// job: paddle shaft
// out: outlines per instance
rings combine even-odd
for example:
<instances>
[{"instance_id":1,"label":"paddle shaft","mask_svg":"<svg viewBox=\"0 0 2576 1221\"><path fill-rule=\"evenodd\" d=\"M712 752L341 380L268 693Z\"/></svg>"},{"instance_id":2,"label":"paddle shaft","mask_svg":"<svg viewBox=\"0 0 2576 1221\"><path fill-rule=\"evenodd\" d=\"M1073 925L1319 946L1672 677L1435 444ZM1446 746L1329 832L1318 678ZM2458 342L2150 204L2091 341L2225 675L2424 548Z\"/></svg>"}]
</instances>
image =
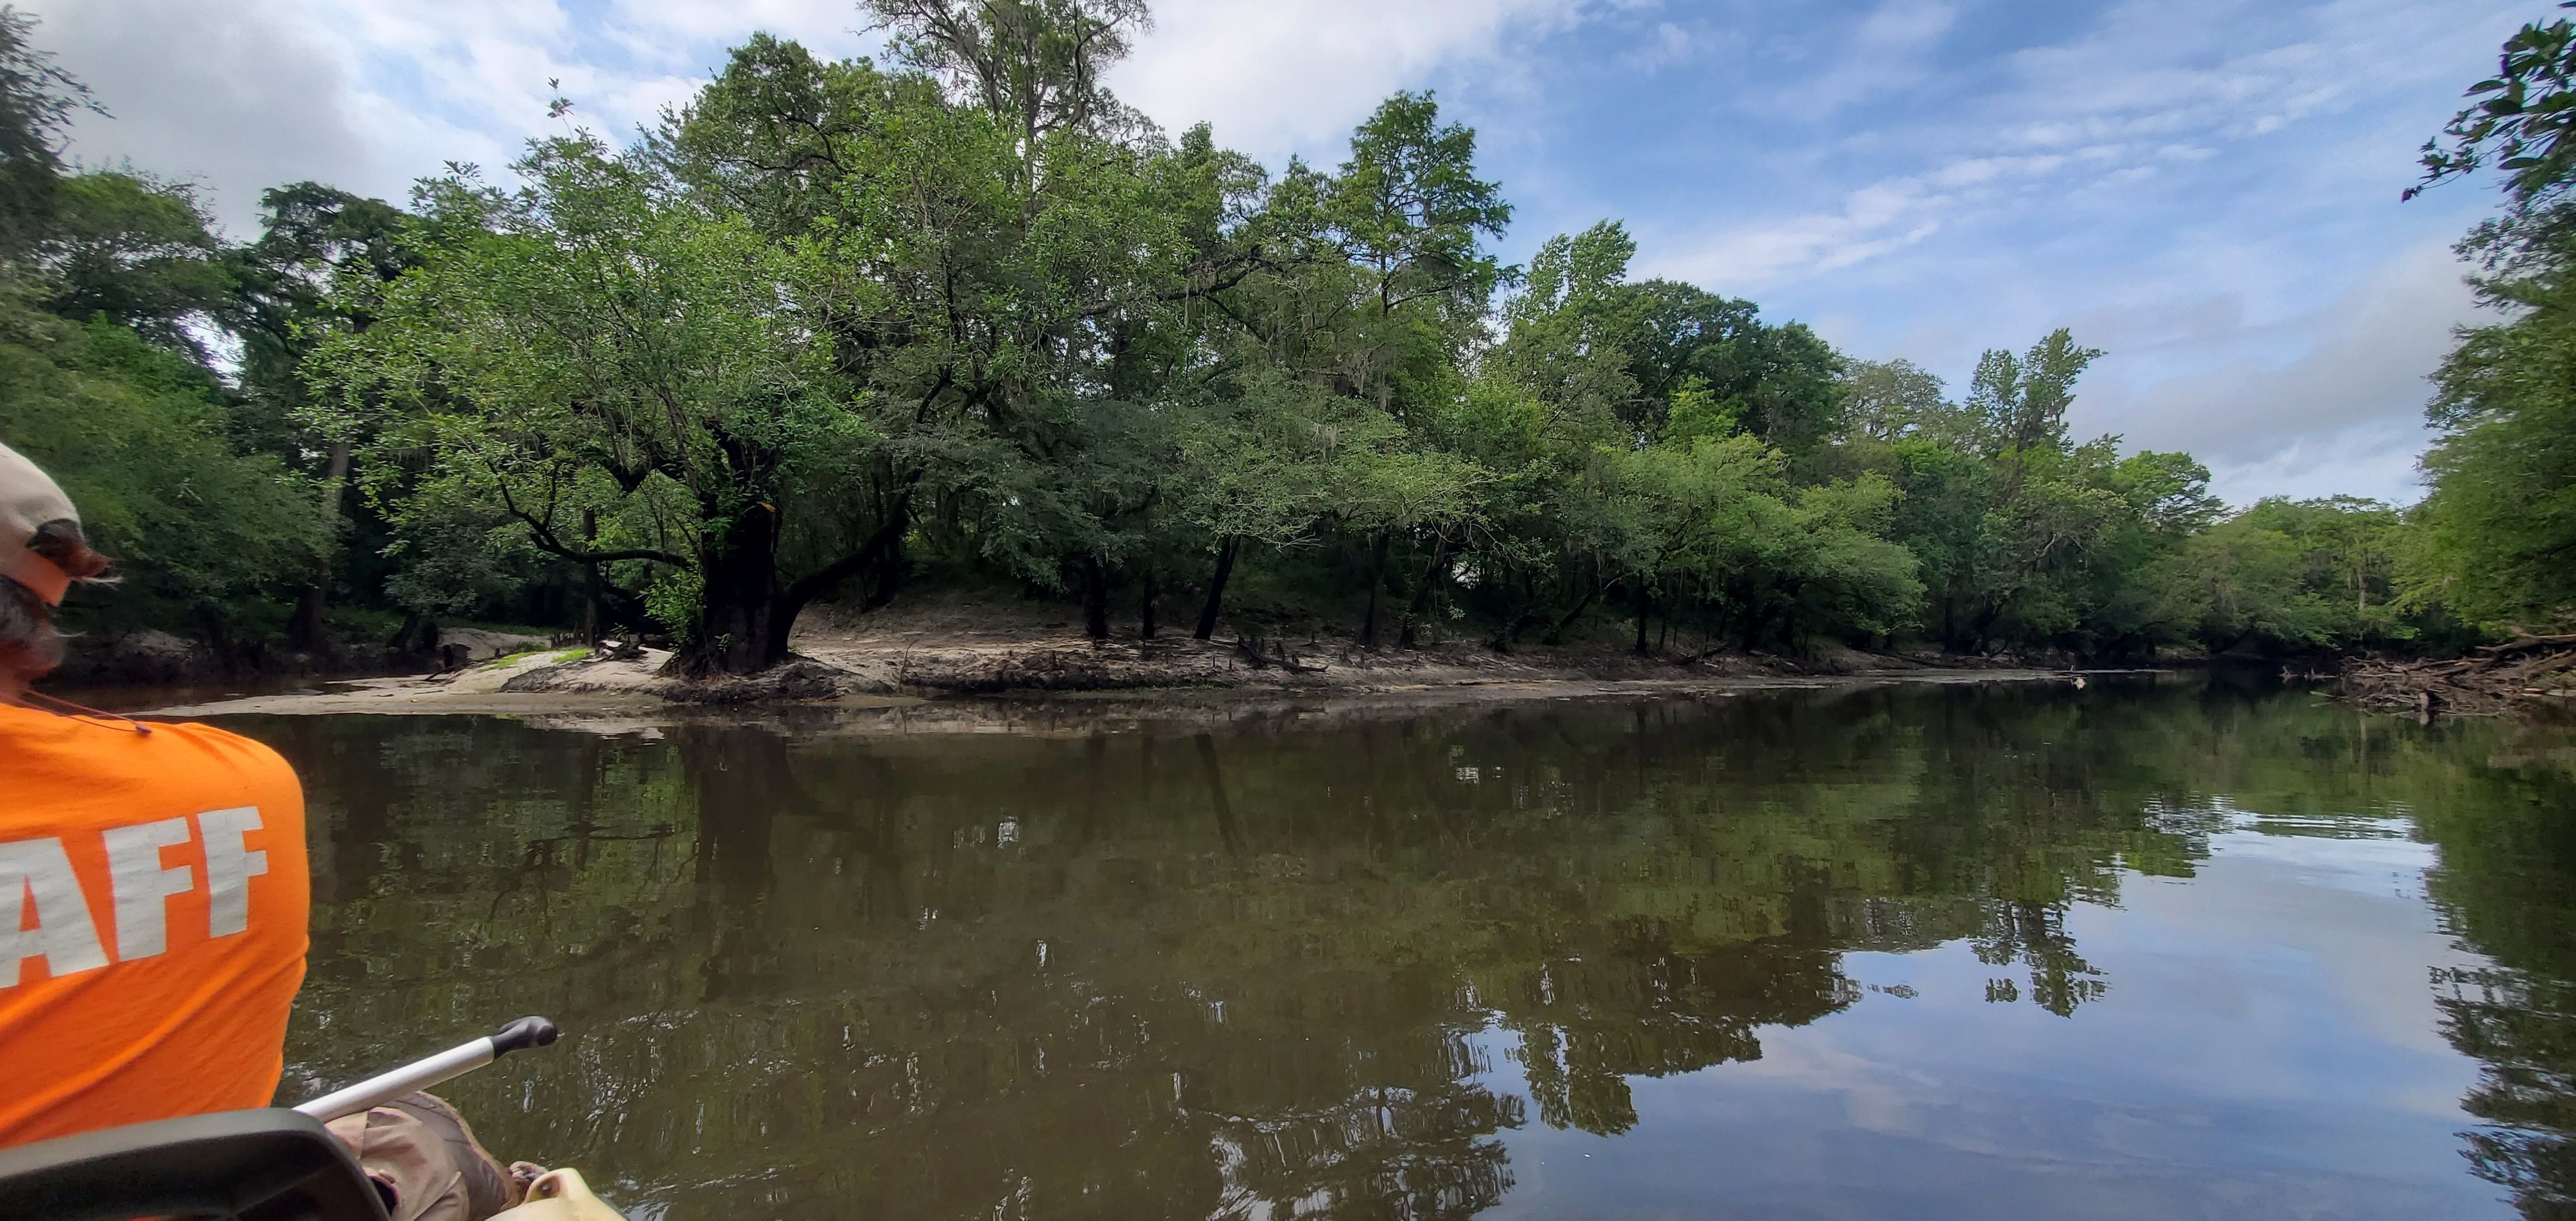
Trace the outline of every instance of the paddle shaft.
<instances>
[{"instance_id":1,"label":"paddle shaft","mask_svg":"<svg viewBox=\"0 0 2576 1221\"><path fill-rule=\"evenodd\" d=\"M393 1099L426 1088L488 1064L509 1051L552 1044L558 1036L557 1028L544 1017L529 1017L516 1020L498 1031L332 1092L292 1108L323 1122L364 1112Z\"/></svg>"}]
</instances>

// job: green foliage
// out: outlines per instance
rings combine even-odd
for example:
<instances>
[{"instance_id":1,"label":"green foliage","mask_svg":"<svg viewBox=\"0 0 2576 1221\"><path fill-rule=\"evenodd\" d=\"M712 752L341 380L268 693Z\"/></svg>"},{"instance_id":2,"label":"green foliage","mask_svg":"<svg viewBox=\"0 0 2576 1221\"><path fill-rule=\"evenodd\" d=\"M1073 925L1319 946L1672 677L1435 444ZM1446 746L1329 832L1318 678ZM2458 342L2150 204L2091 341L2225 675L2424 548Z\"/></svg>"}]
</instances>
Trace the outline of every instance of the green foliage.
<instances>
[{"instance_id":1,"label":"green foliage","mask_svg":"<svg viewBox=\"0 0 2576 1221\"><path fill-rule=\"evenodd\" d=\"M1937 379L1907 365L1864 366L1847 378L1855 413L1841 442L1840 462L1885 473L1906 496L1896 511L1895 536L1920 558L1927 595L1922 631L1951 650L1976 652L2041 644L2089 657L2145 657L2158 648L2195 641L2172 605L2165 570L2180 562L2181 548L2217 515L2206 471L2186 454L2147 452L2121 457L2116 436L2073 445L2062 420L2079 373L2098 353L2079 347L2060 329L2019 357L1991 350L1980 360L1967 404L1949 404Z\"/></svg>"},{"instance_id":2,"label":"green foliage","mask_svg":"<svg viewBox=\"0 0 2576 1221\"><path fill-rule=\"evenodd\" d=\"M1498 262L1480 248L1480 237L1500 237L1513 211L1494 183L1476 178L1474 133L1460 124L1441 124L1432 94L1399 93L1389 98L1353 133L1351 154L1325 192L1323 211L1341 248L1367 273L1366 291L1382 318L1411 302L1430 301L1455 309L1480 309L1500 274Z\"/></svg>"},{"instance_id":3,"label":"green foliage","mask_svg":"<svg viewBox=\"0 0 2576 1221\"><path fill-rule=\"evenodd\" d=\"M238 454L230 445L219 387L185 356L149 344L131 329L101 319L80 327L51 321L35 323L31 339L0 341L0 438L54 475L79 507L94 545L119 560L125 583L112 591L80 594L79 601L110 603L109 619L177 623L192 607L255 593L297 571L315 526L304 487L272 456Z\"/></svg>"},{"instance_id":4,"label":"green foliage","mask_svg":"<svg viewBox=\"0 0 2576 1221\"><path fill-rule=\"evenodd\" d=\"M2576 550L2576 448L2569 441L2576 414L2567 390L2576 355L2576 327L2569 320L2571 270L2576 270L2576 220L2566 190L2576 178L2576 145L2564 141L2576 104L2576 24L2527 24L2503 45L2497 75L2470 87L2473 103L2444 128L2451 145L2427 142L2420 189L2491 165L2501 171L2508 210L2464 239L2461 252L2481 259L2490 275L2472 280L2483 303L2506 313L2506 320L2464 329L2436 376L2438 392L2427 412L2438 439L2421 461L2432 489L2396 546L2408 606L2451 613L2487 629L2562 627L2576 609L2576 589L2566 558Z\"/></svg>"},{"instance_id":5,"label":"green foliage","mask_svg":"<svg viewBox=\"0 0 2576 1221\"><path fill-rule=\"evenodd\" d=\"M31 41L36 19L12 6L0 5L0 263L14 267L51 226L63 163L61 157L65 129L76 109L99 109L84 87L58 66L49 53L37 50Z\"/></svg>"},{"instance_id":6,"label":"green foliage","mask_svg":"<svg viewBox=\"0 0 2576 1221\"><path fill-rule=\"evenodd\" d=\"M2576 118L2576 23L2563 19L2547 24L2529 22L2503 44L2497 74L2470 87L2468 97L2481 99L2458 113L2442 131L2452 142L2446 149L2438 136L2423 147L2424 179L2403 193L2409 199L2429 185L2468 174L2489 164L2506 173L2505 186L2518 206L2543 204L2560 194L2576 175L2576 144L2562 145Z\"/></svg>"},{"instance_id":7,"label":"green foliage","mask_svg":"<svg viewBox=\"0 0 2576 1221\"><path fill-rule=\"evenodd\" d=\"M2063 415L2074 398L2074 383L2101 351L2075 345L2068 330L2060 328L2040 341L2018 360L2005 350L1988 350L1975 368L1966 408L1975 424L1975 439L1989 454L2065 449L2069 442Z\"/></svg>"},{"instance_id":8,"label":"green foliage","mask_svg":"<svg viewBox=\"0 0 2576 1221\"><path fill-rule=\"evenodd\" d=\"M368 488L407 540L468 528L476 509L523 527L525 544L567 559L735 572L753 560L765 586L781 518L797 510L793 458L801 446L854 427L827 397L831 371L791 308L789 255L734 217L712 215L670 198L667 181L647 158L613 156L587 138L542 143L516 168L531 186L506 194L457 176L428 187L420 268L386 286L364 276L342 286L367 298L374 325L324 340L312 366L331 396L308 411L309 422L325 433L370 432ZM397 450L429 454L429 467L392 497ZM606 532L583 540L575 524L587 512Z\"/></svg>"},{"instance_id":9,"label":"green foliage","mask_svg":"<svg viewBox=\"0 0 2576 1221\"><path fill-rule=\"evenodd\" d=\"M1956 414L1947 402L1940 378L1902 359L1888 362L1853 361L1845 371L1842 383L1846 424L1854 440L1887 443L1911 436L1936 433L1952 422ZM1940 437L1955 444L1966 442L1965 436Z\"/></svg>"},{"instance_id":10,"label":"green foliage","mask_svg":"<svg viewBox=\"0 0 2576 1221\"><path fill-rule=\"evenodd\" d=\"M197 353L197 339L186 329L190 323L207 320L225 305L234 284L208 220L190 188L120 172L94 172L63 179L56 191L53 222L36 246L36 263L45 286L39 303L49 311L77 321L101 318L133 328L155 343Z\"/></svg>"},{"instance_id":11,"label":"green foliage","mask_svg":"<svg viewBox=\"0 0 2576 1221\"><path fill-rule=\"evenodd\" d=\"M387 283L420 262L405 236L413 218L383 201L367 199L308 181L265 191L261 200L266 222L259 240L226 253L233 292L219 316L242 344L239 380L249 402L244 405L262 447L279 453L324 447L331 438L304 435L295 417L309 398L301 366L324 335L365 328L373 319L360 309L368 294L331 292L342 276Z\"/></svg>"},{"instance_id":12,"label":"green foliage","mask_svg":"<svg viewBox=\"0 0 2576 1221\"><path fill-rule=\"evenodd\" d=\"M945 0L865 0L862 7L893 33L894 56L908 66L947 77L963 97L1012 123L1026 153L1034 156L1039 140L1060 131L1088 132L1108 123L1136 121L1099 86L1100 73L1128 53L1127 32L1152 28L1145 0L988 0L976 4Z\"/></svg>"},{"instance_id":13,"label":"green foliage","mask_svg":"<svg viewBox=\"0 0 2576 1221\"><path fill-rule=\"evenodd\" d=\"M2576 568L2567 561L2576 550L2576 402L2565 390L2576 369L2576 324L2570 323L2565 271L2554 271L2482 285L2493 300L2517 308L2518 318L2467 330L2436 376L2439 394L2430 414L2442 433L2423 461L2433 489L2416 514L2426 542L2413 567L2415 600L2438 599L2475 621L2547 629L2564 621L2576 601Z\"/></svg>"}]
</instances>

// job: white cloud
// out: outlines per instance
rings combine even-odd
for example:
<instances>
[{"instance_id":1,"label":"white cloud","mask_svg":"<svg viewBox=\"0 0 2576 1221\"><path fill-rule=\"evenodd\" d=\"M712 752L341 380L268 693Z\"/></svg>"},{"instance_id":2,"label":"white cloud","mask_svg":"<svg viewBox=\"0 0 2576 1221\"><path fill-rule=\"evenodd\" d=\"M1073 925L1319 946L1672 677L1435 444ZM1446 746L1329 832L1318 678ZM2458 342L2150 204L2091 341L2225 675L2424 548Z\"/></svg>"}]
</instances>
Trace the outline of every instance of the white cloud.
<instances>
[{"instance_id":1,"label":"white cloud","mask_svg":"<svg viewBox=\"0 0 2576 1221\"><path fill-rule=\"evenodd\" d=\"M2309 43L2236 49L2217 44L2235 27L2213 15L2211 3L2173 5L2159 2L2114 5L2096 27L2069 43L2023 50L2008 57L2011 85L1956 107L1962 117L1917 135L1919 154L1942 161L1918 173L1888 178L1845 196L1838 210L1785 216L1674 244L1681 252L1663 257L1668 270L1754 287L1827 272L1910 245L1919 235L1970 217L2062 203L2070 194L2135 187L2168 165L2204 162L2237 144L2331 108L2344 98L2356 67L2407 58L2415 35L2456 34L2454 27L2419 14L2407 21L2384 21L2383 4L2355 2L2320 6ZM1812 103L1829 110L1861 79L1883 88L1911 75L1956 16L1946 4L1889 3L1863 21L1847 64L1825 75Z\"/></svg>"},{"instance_id":2,"label":"white cloud","mask_svg":"<svg viewBox=\"0 0 2576 1221\"><path fill-rule=\"evenodd\" d=\"M1813 317L1822 332L1862 356L1908 356L1961 379L1979 348L2020 347L2059 324L2112 353L2087 379L2078 427L2125 433L2132 445L2192 450L2212 466L2222 495L2357 493L2412 500L2428 375L2471 307L2446 243L2482 203L2474 190L2398 208L2415 143L2440 122L2522 12L2496 0L2352 0L2253 8L2227 0L2135 0L2077 14L2073 36L1983 60L1951 59L1916 90L1842 130L1855 110L1823 111L1804 146L1785 138L1756 145L1761 172L1714 177L1706 207L1634 219L1646 269L1761 298L1772 313ZM1743 109L1762 114L1790 88L1771 76L1745 81Z\"/></svg>"},{"instance_id":3,"label":"white cloud","mask_svg":"<svg viewBox=\"0 0 2576 1221\"><path fill-rule=\"evenodd\" d=\"M1640 272L1699 283L1724 293L1743 293L1795 275L1829 272L1920 241L1938 231L1940 221L1924 218L1945 199L1925 192L1917 181L1898 180L1853 191L1840 213L1802 217L1723 234L1688 250L1651 252L1640 261Z\"/></svg>"},{"instance_id":4,"label":"white cloud","mask_svg":"<svg viewBox=\"0 0 2576 1221\"><path fill-rule=\"evenodd\" d=\"M209 184L223 220L237 233L254 228L259 190L305 177L399 200L411 181L451 160L506 165L527 138L560 129L544 115L557 90L575 101L574 121L619 139L691 93L731 46L757 28L800 40L824 55L860 54L880 44L851 0L755 0L725 5L626 0L576 12L566 0L457 0L433 6L390 0L39 0L39 40L108 102L118 118L82 122L77 152L94 163L129 158L136 164ZM1354 0L1255 5L1223 0L1184 0L1158 6L1158 27L1112 75L1113 88L1170 127L1210 118L1228 143L1273 159L1292 151L1327 152L1384 96L1458 64L1493 64L1511 38L1574 21L1582 0L1426 0L1397 6Z\"/></svg>"},{"instance_id":5,"label":"white cloud","mask_svg":"<svg viewBox=\"0 0 2576 1221\"><path fill-rule=\"evenodd\" d=\"M615 28L635 33L632 41L639 54L668 56L678 47L731 46L755 29L798 40L820 52L840 54L845 46L862 40L862 31L868 22L853 0L731 0L721 4L674 2L670 0L614 0Z\"/></svg>"},{"instance_id":6,"label":"white cloud","mask_svg":"<svg viewBox=\"0 0 2576 1221\"><path fill-rule=\"evenodd\" d=\"M2393 255L2362 282L2309 314L2249 329L2286 334L2298 355L2278 364L2252 354L2222 361L2207 358L2246 337L2236 301L2207 303L2200 311L2131 318L2138 358L2109 360L2089 378L2072 414L2087 429L2122 432L2134 446L2191 449L2211 465L2221 494L2240 501L2267 494L2317 495L2336 490L2405 501L2416 498L2413 458L2428 438L2421 421L2430 388L2425 379L2450 346L2452 326L2481 317L2461 277L2463 268L2444 246L2428 244ZM2157 376L2176 362L2152 340L2160 330L2193 359L2183 373ZM2105 324L2082 332L2118 338L2123 327Z\"/></svg>"},{"instance_id":7,"label":"white cloud","mask_svg":"<svg viewBox=\"0 0 2576 1221\"><path fill-rule=\"evenodd\" d=\"M1135 55L1108 77L1113 90L1169 128L1210 121L1220 142L1272 161L1289 152L1328 153L1382 98L1399 89L1420 88L1435 71L1471 64L1490 72L1504 71L1499 54L1513 34L1561 28L1577 18L1581 0L1309 0L1305 3L1243 3L1238 0L1185 0L1156 7L1157 29L1139 42Z\"/></svg>"},{"instance_id":8,"label":"white cloud","mask_svg":"<svg viewBox=\"0 0 2576 1221\"><path fill-rule=\"evenodd\" d=\"M196 180L209 187L225 218L239 231L254 217L259 189L302 178L362 175L375 157L375 137L352 120L350 68L278 6L251 0L227 11L179 0L138 0L128 3L45 4L35 39L87 84L115 118L80 115L74 130L73 157L88 165L112 165L126 161L153 173Z\"/></svg>"},{"instance_id":9,"label":"white cloud","mask_svg":"<svg viewBox=\"0 0 2576 1221\"><path fill-rule=\"evenodd\" d=\"M1651 72L1666 66L1686 61L1701 49L1701 40L1691 32L1670 20L1656 23L1644 44L1629 52L1624 59L1626 63L1637 70Z\"/></svg>"},{"instance_id":10,"label":"white cloud","mask_svg":"<svg viewBox=\"0 0 2576 1221\"><path fill-rule=\"evenodd\" d=\"M2425 493L2416 457L2432 440L2431 432L2418 420L2390 419L2290 439L2282 448L2247 462L2210 461L2212 491L2229 504L2241 506L2272 495L2304 499L2341 494L2362 496L2401 505L2414 503Z\"/></svg>"},{"instance_id":11,"label":"white cloud","mask_svg":"<svg viewBox=\"0 0 2576 1221\"><path fill-rule=\"evenodd\" d=\"M1836 38L1829 45L1829 69L1795 91L1784 91L1775 101L1784 110L1833 111L1922 80L1931 73L1935 47L1954 25L1958 14L1955 6L1935 0L1886 0L1860 20L1846 39Z\"/></svg>"},{"instance_id":12,"label":"white cloud","mask_svg":"<svg viewBox=\"0 0 2576 1221\"><path fill-rule=\"evenodd\" d=\"M1734 294L1831 272L1919 243L1939 231L1964 208L2028 189L2064 166L2071 158L2055 155L2021 156L1974 156L1934 168L1921 175L1889 178L1847 193L1836 210L1763 221L1711 235L1695 236L1665 227L1640 226L1647 234L1639 266L1644 273L1684 279Z\"/></svg>"},{"instance_id":13,"label":"white cloud","mask_svg":"<svg viewBox=\"0 0 2576 1221\"><path fill-rule=\"evenodd\" d=\"M686 98L720 61L723 49L759 27L808 40L820 53L842 55L861 49L858 12L847 0L759 0L724 6L620 1L605 14L576 14L558 0L454 0L434 6L385 0L35 0L38 45L49 49L107 105L115 118L84 117L75 127L74 154L92 165L123 162L208 185L221 220L237 235L256 229L258 193L268 187L306 178L400 201L411 181L455 159L497 168L514 158L527 138L561 129L545 115L556 90L574 99L576 120L616 139L653 120L662 106Z\"/></svg>"}]
</instances>

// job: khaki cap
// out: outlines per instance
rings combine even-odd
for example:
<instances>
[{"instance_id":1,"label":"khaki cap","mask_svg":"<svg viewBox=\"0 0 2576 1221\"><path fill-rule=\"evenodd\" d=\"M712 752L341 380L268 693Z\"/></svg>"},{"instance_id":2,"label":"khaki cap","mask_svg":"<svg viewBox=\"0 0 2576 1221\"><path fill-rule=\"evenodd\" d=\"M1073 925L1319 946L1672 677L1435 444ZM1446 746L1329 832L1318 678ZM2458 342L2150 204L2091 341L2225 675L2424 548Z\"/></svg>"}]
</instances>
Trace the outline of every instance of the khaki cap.
<instances>
[{"instance_id":1,"label":"khaki cap","mask_svg":"<svg viewBox=\"0 0 2576 1221\"><path fill-rule=\"evenodd\" d=\"M42 526L61 520L79 521L76 508L54 480L17 451L0 443L0 576L20 583L50 605L59 605L71 578L54 563L29 549L28 543Z\"/></svg>"}]
</instances>

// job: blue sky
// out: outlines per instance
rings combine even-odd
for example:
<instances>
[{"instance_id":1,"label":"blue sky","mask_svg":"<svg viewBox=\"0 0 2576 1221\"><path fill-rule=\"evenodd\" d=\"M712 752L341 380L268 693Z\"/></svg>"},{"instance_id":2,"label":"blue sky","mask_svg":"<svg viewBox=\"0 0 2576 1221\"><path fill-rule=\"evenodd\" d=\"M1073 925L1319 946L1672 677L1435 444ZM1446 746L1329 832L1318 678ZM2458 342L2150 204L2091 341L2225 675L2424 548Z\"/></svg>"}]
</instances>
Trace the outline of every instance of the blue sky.
<instances>
[{"instance_id":1,"label":"blue sky","mask_svg":"<svg viewBox=\"0 0 2576 1221\"><path fill-rule=\"evenodd\" d=\"M1291 153L1332 164L1351 125L1391 89L1428 89L1481 133L1484 164L1520 208L1505 253L1518 259L1549 235L1616 216L1640 239L1639 273L1682 277L1813 325L1856 357L1913 359L1959 384L1983 348L2025 346L2056 325L2109 352L2081 387L2076 427L2202 456L2229 500L2339 492L2412 500L2426 375L2473 309L2448 246L2494 204L2487 184L2452 185L2401 206L2415 155L2517 24L2555 12L2539 0L2030 2L2026 0L1713 0L1201 0L1170 4L1111 85L1170 128L1209 119L1221 140L1280 166ZM200 180L236 233L251 229L261 187L311 177L399 200L409 180L454 159L501 166L544 119L551 77L599 129L624 132L690 91L750 29L770 29L835 55L872 49L845 0L447 0L34 0L40 36L116 115L81 123L74 154Z\"/></svg>"}]
</instances>

